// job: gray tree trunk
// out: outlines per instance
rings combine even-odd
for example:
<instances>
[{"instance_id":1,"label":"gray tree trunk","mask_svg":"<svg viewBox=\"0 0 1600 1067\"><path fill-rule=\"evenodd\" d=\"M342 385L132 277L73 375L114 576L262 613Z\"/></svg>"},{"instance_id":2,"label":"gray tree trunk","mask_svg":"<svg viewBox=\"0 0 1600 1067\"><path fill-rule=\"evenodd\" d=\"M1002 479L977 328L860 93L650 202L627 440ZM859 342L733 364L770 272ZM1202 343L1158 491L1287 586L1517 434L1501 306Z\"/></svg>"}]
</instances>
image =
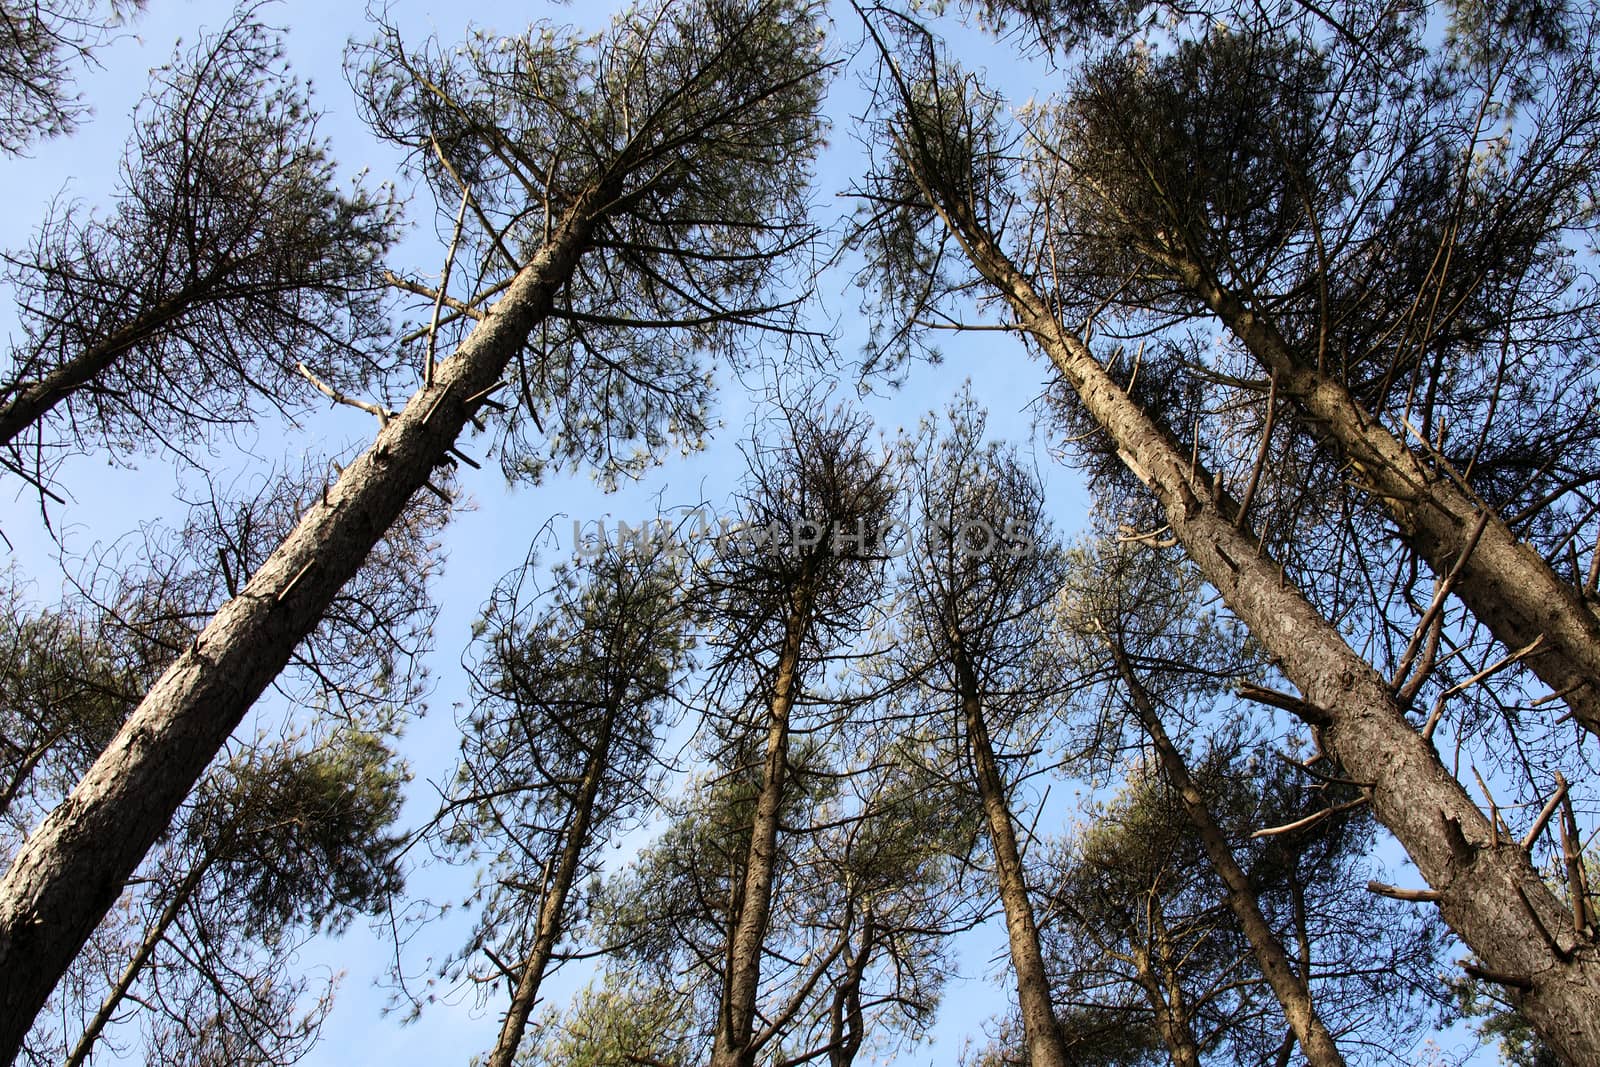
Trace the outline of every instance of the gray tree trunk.
<instances>
[{"instance_id":1,"label":"gray tree trunk","mask_svg":"<svg viewBox=\"0 0 1600 1067\"><path fill-rule=\"evenodd\" d=\"M1344 1060L1332 1036L1315 1009L1308 985L1308 976L1297 972L1290 962L1288 954L1261 912L1255 891L1190 774L1179 750L1166 732L1152 700L1132 669L1123 649L1114 644L1112 650L1124 682L1128 686L1138 718L1157 751L1162 766L1173 785L1211 863L1225 885L1227 902L1240 924L1263 973L1283 1009L1291 1029L1311 1067L1344 1067Z\"/></svg>"},{"instance_id":2,"label":"gray tree trunk","mask_svg":"<svg viewBox=\"0 0 1600 1067\"><path fill-rule=\"evenodd\" d=\"M56 983L243 715L284 666L296 645L316 626L324 610L447 454L473 410L468 401L492 388L537 323L543 319L589 244L598 218L617 193L616 187L591 186L581 191L545 245L517 275L496 306L439 368L431 388L420 390L302 519L238 594L222 607L189 647L158 680L68 798L51 813L22 847L0 885L0 1062L9 1063Z\"/></svg>"},{"instance_id":3,"label":"gray tree trunk","mask_svg":"<svg viewBox=\"0 0 1600 1067\"><path fill-rule=\"evenodd\" d=\"M1257 536L1244 524L1236 525L1237 507L1163 430L1141 410L1097 361L1081 338L1065 329L1024 274L1008 259L962 199L935 197L920 172L926 195L972 261L1118 447L1127 467L1155 494L1177 539L1230 608L1281 663L1285 674L1304 694L1296 712L1319 727L1347 773L1369 787L1375 815L1400 841L1427 882L1441 895L1438 904L1447 923L1503 982L1516 1004L1548 1043L1573 1067L1600 1063L1600 946L1573 933L1572 915L1543 882L1518 843L1503 839L1403 713L1388 685L1286 578L1279 564L1257 549Z\"/></svg>"},{"instance_id":4,"label":"gray tree trunk","mask_svg":"<svg viewBox=\"0 0 1600 1067\"><path fill-rule=\"evenodd\" d=\"M987 725L976 675L959 642L954 649L954 662L973 770L985 813L994 856L996 881L1005 914L1010 954L1017 981L1019 1009L1022 1018L1028 1063L1033 1067L1067 1067L1070 1063L1054 1012L1039 937L1008 801Z\"/></svg>"}]
</instances>

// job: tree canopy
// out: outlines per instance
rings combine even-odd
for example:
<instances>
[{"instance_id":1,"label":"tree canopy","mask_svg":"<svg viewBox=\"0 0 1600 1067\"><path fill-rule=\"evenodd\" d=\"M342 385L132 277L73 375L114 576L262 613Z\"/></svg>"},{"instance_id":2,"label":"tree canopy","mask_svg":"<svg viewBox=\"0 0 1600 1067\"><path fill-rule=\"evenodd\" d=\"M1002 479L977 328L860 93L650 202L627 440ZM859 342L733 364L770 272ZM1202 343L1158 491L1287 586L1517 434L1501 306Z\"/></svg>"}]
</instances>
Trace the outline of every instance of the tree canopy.
<instances>
[{"instance_id":1,"label":"tree canopy","mask_svg":"<svg viewBox=\"0 0 1600 1067\"><path fill-rule=\"evenodd\" d=\"M177 15L128 1L0 0L0 169L104 144L105 197L16 185L17 238L0 271L11 314L0 369L0 472L18 504L0 517L0 1062L296 1063L345 1036L463 1062L847 1067L868 1062L1344 1067L1499 1057L1511 1065L1600 1063L1600 775L1600 383L1595 266L1600 168L1600 15L1567 1L988 0L825 5L815 0L644 0L494 29L469 4L421 23L403 2L349 25L318 11L344 49L334 61L292 0L247 2L173 43ZM359 1015L369 978L387 988L391 1016ZM335 998L339 958L379 960Z\"/></svg>"}]
</instances>

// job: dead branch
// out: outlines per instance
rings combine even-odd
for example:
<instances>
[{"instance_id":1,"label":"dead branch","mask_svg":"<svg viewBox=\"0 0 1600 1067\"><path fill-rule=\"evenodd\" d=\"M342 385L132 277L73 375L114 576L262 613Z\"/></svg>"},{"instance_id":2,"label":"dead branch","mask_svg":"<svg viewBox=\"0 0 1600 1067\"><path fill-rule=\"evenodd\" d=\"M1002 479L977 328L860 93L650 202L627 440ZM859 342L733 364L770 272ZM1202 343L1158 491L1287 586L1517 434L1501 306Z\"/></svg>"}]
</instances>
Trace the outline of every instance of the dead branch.
<instances>
[{"instance_id":1,"label":"dead branch","mask_svg":"<svg viewBox=\"0 0 1600 1067\"><path fill-rule=\"evenodd\" d=\"M1437 903L1443 896L1437 891L1429 889L1406 889L1371 879L1367 884L1368 891L1380 895L1403 901L1422 903Z\"/></svg>"},{"instance_id":2,"label":"dead branch","mask_svg":"<svg viewBox=\"0 0 1600 1067\"><path fill-rule=\"evenodd\" d=\"M1358 807L1368 802L1368 797L1362 796L1316 812L1311 815L1288 824L1256 831L1251 834L1251 839L1255 839L1286 834L1310 826L1331 815Z\"/></svg>"},{"instance_id":3,"label":"dead branch","mask_svg":"<svg viewBox=\"0 0 1600 1067\"><path fill-rule=\"evenodd\" d=\"M335 403L348 405L373 415L379 419L380 425L387 425L389 419L395 416L397 412L375 403L352 397L319 379L303 362L297 362L296 366L300 374L305 378L319 391Z\"/></svg>"},{"instance_id":4,"label":"dead branch","mask_svg":"<svg viewBox=\"0 0 1600 1067\"><path fill-rule=\"evenodd\" d=\"M1542 833L1550 819L1568 793L1569 785L1563 775L1558 770L1555 774L1557 788L1536 819L1532 827L1521 841L1521 846L1524 851L1529 851Z\"/></svg>"}]
</instances>

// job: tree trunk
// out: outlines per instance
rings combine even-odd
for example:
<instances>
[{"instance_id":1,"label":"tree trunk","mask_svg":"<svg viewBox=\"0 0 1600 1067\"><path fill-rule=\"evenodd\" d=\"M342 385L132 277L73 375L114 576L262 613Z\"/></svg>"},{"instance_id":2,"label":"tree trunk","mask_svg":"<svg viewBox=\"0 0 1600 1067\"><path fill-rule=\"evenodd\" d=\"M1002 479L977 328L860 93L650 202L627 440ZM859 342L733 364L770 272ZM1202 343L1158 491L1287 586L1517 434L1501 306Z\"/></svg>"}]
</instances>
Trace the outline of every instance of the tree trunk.
<instances>
[{"instance_id":1,"label":"tree trunk","mask_svg":"<svg viewBox=\"0 0 1600 1067\"><path fill-rule=\"evenodd\" d=\"M999 893L1005 912L1010 953L1017 980L1019 1006L1030 1067L1067 1067L1069 1062L1053 1007L1037 929L1005 789L990 738L973 666L958 641L952 651L973 769L989 829Z\"/></svg>"},{"instance_id":2,"label":"tree trunk","mask_svg":"<svg viewBox=\"0 0 1600 1067\"><path fill-rule=\"evenodd\" d=\"M1424 559L1441 579L1452 572L1471 545L1479 522L1484 523L1475 545L1457 573L1451 589L1500 642L1515 652L1542 638L1542 646L1525 660L1532 671L1565 700L1576 721L1592 733L1600 734L1600 622L1575 587L1559 578L1544 559L1517 538L1505 521L1440 468L1441 459L1430 466L1360 405L1347 388L1295 353L1270 321L1260 318L1194 260L1170 259L1168 264L1277 381L1277 389L1308 416L1304 424L1320 441L1351 461L1367 492L1389 512L1406 543Z\"/></svg>"},{"instance_id":3,"label":"tree trunk","mask_svg":"<svg viewBox=\"0 0 1600 1067\"><path fill-rule=\"evenodd\" d=\"M96 1043L141 974L173 923L198 886L212 860L209 856L186 875L128 963L64 1062L63 1067L80 1067L88 1061Z\"/></svg>"},{"instance_id":4,"label":"tree trunk","mask_svg":"<svg viewBox=\"0 0 1600 1067\"><path fill-rule=\"evenodd\" d=\"M1168 959L1167 943L1168 939L1158 895L1152 891L1147 902L1150 926L1147 945L1133 947L1132 954L1139 984L1152 1008L1157 1030L1167 1051L1172 1067L1200 1067L1199 1049L1182 995L1181 987ZM1151 954L1153 945L1163 956L1159 973ZM1135 930L1130 932L1133 938L1138 938Z\"/></svg>"},{"instance_id":5,"label":"tree trunk","mask_svg":"<svg viewBox=\"0 0 1600 1067\"><path fill-rule=\"evenodd\" d=\"M874 914L869 910L865 921L860 949L852 956L847 956L847 972L844 979L835 990L830 1009L830 1038L828 1049L829 1067L852 1067L865 1037L865 1024L861 1000L861 987L865 972L876 946L876 932Z\"/></svg>"},{"instance_id":6,"label":"tree trunk","mask_svg":"<svg viewBox=\"0 0 1600 1067\"><path fill-rule=\"evenodd\" d=\"M82 350L34 381L12 383L8 391L10 395L0 406L0 447L6 446L74 393L88 385L131 348L159 332L193 306L213 279L208 279L184 287L156 304L100 342Z\"/></svg>"},{"instance_id":7,"label":"tree trunk","mask_svg":"<svg viewBox=\"0 0 1600 1067\"><path fill-rule=\"evenodd\" d=\"M1128 468L1155 494L1178 540L1231 609L1274 656L1306 699L1294 703L1297 714L1320 727L1347 773L1368 785L1376 816L1399 840L1424 878L1440 894L1439 907L1447 923L1505 984L1515 1002L1549 1044L1573 1066L1600 1063L1600 946L1573 934L1571 913L1551 894L1518 844L1501 838L1434 751L1409 723L1388 686L1286 578L1281 567L1257 548L1257 535L1238 519L1237 507L1166 433L1138 407L1093 356L1081 338L1065 329L1033 286L995 243L959 192L943 199L932 195L925 170L913 160L922 188L973 264L1001 297L1118 448Z\"/></svg>"},{"instance_id":8,"label":"tree trunk","mask_svg":"<svg viewBox=\"0 0 1600 1067\"><path fill-rule=\"evenodd\" d=\"M787 764L791 713L798 688L801 646L812 617L809 595L797 591L785 622L784 639L777 666L769 715L766 753L735 921L728 952L728 966L711 1059L711 1067L753 1067L755 1057L754 1032L763 948L770 917L772 888L776 869L778 828L787 786Z\"/></svg>"},{"instance_id":9,"label":"tree trunk","mask_svg":"<svg viewBox=\"0 0 1600 1067\"><path fill-rule=\"evenodd\" d=\"M1113 641L1112 651L1139 719L1157 751L1163 769L1178 792L1181 802L1212 864L1225 885L1227 903L1243 929L1265 978L1282 1006L1291 1029L1311 1067L1343 1067L1344 1060L1331 1035L1315 1010L1308 985L1309 975L1297 973L1280 941L1267 923L1246 873L1239 867L1230 846L1210 812L1202 793L1189 773L1181 754L1166 732L1150 696L1133 671L1123 648Z\"/></svg>"},{"instance_id":10,"label":"tree trunk","mask_svg":"<svg viewBox=\"0 0 1600 1067\"><path fill-rule=\"evenodd\" d=\"M537 998L540 985L562 931L567 899L579 868L592 826L594 804L602 780L609 769L609 756L617 712L614 702L609 705L594 747L589 755L554 876L544 895L536 923L534 944L526 959L496 1043L487 1061L487 1067L512 1067Z\"/></svg>"},{"instance_id":11,"label":"tree trunk","mask_svg":"<svg viewBox=\"0 0 1600 1067\"><path fill-rule=\"evenodd\" d=\"M1167 1010L1167 1026L1170 1033L1169 1048L1174 1067L1200 1067L1199 1043L1195 1035L1191 1012L1178 969L1178 961L1171 942L1170 932L1165 923L1160 894L1152 893L1150 912L1153 934L1165 987Z\"/></svg>"},{"instance_id":12,"label":"tree trunk","mask_svg":"<svg viewBox=\"0 0 1600 1067\"><path fill-rule=\"evenodd\" d=\"M544 318L588 245L599 216L615 197L623 168L617 167L607 185L583 189L546 244L515 277L504 297L440 367L431 388L422 388L302 519L239 593L221 608L188 649L163 674L64 803L54 810L22 847L0 885L0 1014L0 1062L9 1063L54 986L223 743L371 550L448 453L481 395L490 392L535 325Z\"/></svg>"}]
</instances>

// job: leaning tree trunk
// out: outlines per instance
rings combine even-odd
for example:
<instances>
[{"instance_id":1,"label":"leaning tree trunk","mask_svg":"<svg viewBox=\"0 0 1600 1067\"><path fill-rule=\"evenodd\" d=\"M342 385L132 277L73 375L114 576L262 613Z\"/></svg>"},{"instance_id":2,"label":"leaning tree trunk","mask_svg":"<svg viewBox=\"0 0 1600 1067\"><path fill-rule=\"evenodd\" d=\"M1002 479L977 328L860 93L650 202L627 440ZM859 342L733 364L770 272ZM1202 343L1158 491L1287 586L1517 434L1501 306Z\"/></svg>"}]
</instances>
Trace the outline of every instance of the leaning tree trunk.
<instances>
[{"instance_id":1,"label":"leaning tree trunk","mask_svg":"<svg viewBox=\"0 0 1600 1067\"><path fill-rule=\"evenodd\" d=\"M1005 913L1010 953L1017 980L1019 1009L1023 1024L1028 1063L1033 1067L1066 1067L1070 1063L1054 1011L1038 932L1005 789L988 730L975 671L958 639L952 652L973 770L987 821L993 852L997 885Z\"/></svg>"},{"instance_id":2,"label":"leaning tree trunk","mask_svg":"<svg viewBox=\"0 0 1600 1067\"><path fill-rule=\"evenodd\" d=\"M1003 300L1117 447L1127 467L1154 493L1176 537L1229 607L1276 658L1305 699L1284 701L1303 719L1320 727L1347 773L1366 784L1377 819L1394 834L1435 892L1444 919L1475 953L1548 1043L1571 1065L1600 1064L1600 945L1574 932L1572 915L1543 882L1519 843L1502 838L1440 760L1432 745L1409 724L1388 685L1286 578L1283 568L1262 551L1235 504L1167 433L1138 407L1078 337L1056 320L1048 303L995 243L959 190L935 197L925 160L906 152L921 190L977 270Z\"/></svg>"},{"instance_id":3,"label":"leaning tree trunk","mask_svg":"<svg viewBox=\"0 0 1600 1067\"><path fill-rule=\"evenodd\" d=\"M196 305L209 286L210 278L184 287L161 300L99 342L80 350L35 380L12 383L6 391L9 395L0 406L0 448L9 445L21 434L78 391L88 386L132 348L156 335Z\"/></svg>"},{"instance_id":4,"label":"leaning tree trunk","mask_svg":"<svg viewBox=\"0 0 1600 1067\"><path fill-rule=\"evenodd\" d=\"M1204 797L1188 771L1182 755L1166 732L1149 693L1134 673L1123 648L1113 640L1112 652L1122 677L1129 690L1138 719L1154 745L1163 768L1176 791L1208 857L1223 882L1228 905L1241 925L1264 976L1280 1003L1294 1036L1311 1067L1345 1067L1343 1056L1317 1012L1309 990L1309 975L1296 972L1285 950L1263 915L1249 877L1240 867L1227 840L1209 810Z\"/></svg>"},{"instance_id":5,"label":"leaning tree trunk","mask_svg":"<svg viewBox=\"0 0 1600 1067\"><path fill-rule=\"evenodd\" d=\"M610 768L610 750L618 710L613 700L607 707L596 742L588 758L565 834L565 840L551 881L541 902L535 929L534 943L525 961L495 1045L487 1061L487 1067L512 1067L538 996L540 985L562 932L567 899L578 872L591 833L594 806L601 782Z\"/></svg>"},{"instance_id":6,"label":"leaning tree trunk","mask_svg":"<svg viewBox=\"0 0 1600 1067\"><path fill-rule=\"evenodd\" d=\"M812 614L809 595L797 589L785 621L784 638L774 679L768 722L767 747L738 903L737 914L728 948L728 960L710 1067L753 1067L757 1050L754 1040L763 948L770 918L772 892L777 860L777 836L786 792L791 714L799 686L801 648Z\"/></svg>"},{"instance_id":7,"label":"leaning tree trunk","mask_svg":"<svg viewBox=\"0 0 1600 1067\"><path fill-rule=\"evenodd\" d=\"M52 812L21 848L0 887L0 1059L9 1064L56 982L123 889L124 884L250 706L284 667L293 651L449 451L465 424L534 328L544 318L590 242L598 220L619 191L620 166L607 183L582 190L534 258L518 272L505 294L434 376L309 510L235 598L230 599L159 679L68 798Z\"/></svg>"},{"instance_id":8,"label":"leaning tree trunk","mask_svg":"<svg viewBox=\"0 0 1600 1067\"><path fill-rule=\"evenodd\" d=\"M1453 573L1451 589L1503 645L1514 651L1540 644L1525 658L1532 672L1564 699L1579 725L1600 735L1600 622L1573 585L1560 579L1538 553L1517 538L1502 517L1441 467L1443 460L1426 463L1360 404L1345 386L1297 355L1271 322L1258 316L1199 262L1186 258L1165 258L1187 288L1210 308L1276 381L1277 391L1306 414L1305 424L1317 439L1350 460L1366 491L1388 511L1405 542L1424 559L1441 579Z\"/></svg>"}]
</instances>

